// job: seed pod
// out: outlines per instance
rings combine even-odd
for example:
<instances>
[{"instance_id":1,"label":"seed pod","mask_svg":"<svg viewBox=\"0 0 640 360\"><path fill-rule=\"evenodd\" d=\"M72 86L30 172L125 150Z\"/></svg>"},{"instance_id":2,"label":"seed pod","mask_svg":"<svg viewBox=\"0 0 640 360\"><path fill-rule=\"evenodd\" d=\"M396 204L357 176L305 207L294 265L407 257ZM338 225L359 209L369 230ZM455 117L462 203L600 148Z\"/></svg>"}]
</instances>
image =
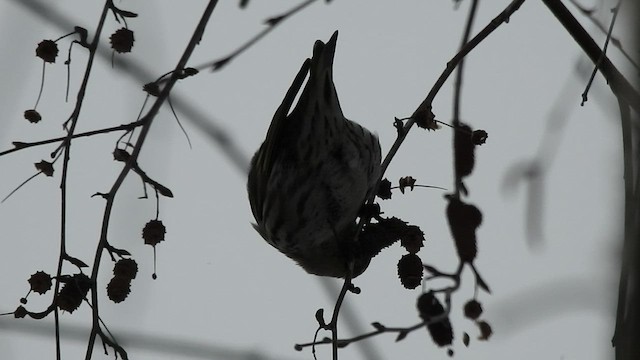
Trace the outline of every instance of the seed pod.
<instances>
[{"instance_id":1,"label":"seed pod","mask_svg":"<svg viewBox=\"0 0 640 360\"><path fill-rule=\"evenodd\" d=\"M42 120L42 118L40 114L37 110L33 109L29 109L24 112L24 118L27 120L32 123L37 123Z\"/></svg>"},{"instance_id":2,"label":"seed pod","mask_svg":"<svg viewBox=\"0 0 640 360\"><path fill-rule=\"evenodd\" d=\"M363 231L360 235L361 252L370 258L376 255L383 249L390 246L400 239L406 249L411 253L417 252L422 245L424 239L424 235L420 229L416 226L407 224L407 222L395 217L389 218L379 218L377 223L370 223Z\"/></svg>"},{"instance_id":3,"label":"seed pod","mask_svg":"<svg viewBox=\"0 0 640 360\"><path fill-rule=\"evenodd\" d=\"M446 212L451 233L454 240L459 257L462 262L471 263L475 258L477 254L476 235L476 230L482 221L482 214L478 208L473 205L464 203L458 198L448 195L449 201Z\"/></svg>"},{"instance_id":4,"label":"seed pod","mask_svg":"<svg viewBox=\"0 0 640 360\"><path fill-rule=\"evenodd\" d=\"M472 130L468 125L461 123L456 129L454 137L454 144L455 164L456 178L461 179L471 174L475 163L475 147Z\"/></svg>"},{"instance_id":5,"label":"seed pod","mask_svg":"<svg viewBox=\"0 0 640 360\"><path fill-rule=\"evenodd\" d=\"M404 248L410 253L415 254L423 247L424 240L424 234L418 226L414 225L407 225L400 235L401 245Z\"/></svg>"},{"instance_id":6,"label":"seed pod","mask_svg":"<svg viewBox=\"0 0 640 360\"><path fill-rule=\"evenodd\" d=\"M421 259L415 254L405 254L399 261L397 267L398 275L403 286L408 289L414 289L420 285L422 280L423 271L423 267Z\"/></svg>"},{"instance_id":7,"label":"seed pod","mask_svg":"<svg viewBox=\"0 0 640 360\"><path fill-rule=\"evenodd\" d=\"M109 299L116 303L120 303L126 299L130 292L130 279L122 277L114 276L110 281L107 286L107 294Z\"/></svg>"},{"instance_id":8,"label":"seed pod","mask_svg":"<svg viewBox=\"0 0 640 360\"><path fill-rule=\"evenodd\" d=\"M86 296L91 286L91 280L85 274L79 273L66 277L61 280L64 284L57 297L57 305L59 309L72 313L74 311L79 307Z\"/></svg>"},{"instance_id":9,"label":"seed pod","mask_svg":"<svg viewBox=\"0 0 640 360\"><path fill-rule=\"evenodd\" d=\"M52 40L42 40L38 45L36 49L36 56L42 59L48 63L54 63L59 51L56 43Z\"/></svg>"},{"instance_id":10,"label":"seed pod","mask_svg":"<svg viewBox=\"0 0 640 360\"><path fill-rule=\"evenodd\" d=\"M142 238L144 239L144 243L150 245L154 246L161 242L165 240L166 229L161 220L151 220L143 227Z\"/></svg>"},{"instance_id":11,"label":"seed pod","mask_svg":"<svg viewBox=\"0 0 640 360\"><path fill-rule=\"evenodd\" d=\"M126 53L130 52L133 46L134 42L134 32L126 28L122 28L115 31L110 37L110 41L112 49L119 53Z\"/></svg>"},{"instance_id":12,"label":"seed pod","mask_svg":"<svg viewBox=\"0 0 640 360\"><path fill-rule=\"evenodd\" d=\"M477 300L473 299L467 302L464 306L464 313L466 318L473 320L477 320L481 315L483 311L482 306Z\"/></svg>"},{"instance_id":13,"label":"seed pod","mask_svg":"<svg viewBox=\"0 0 640 360\"><path fill-rule=\"evenodd\" d=\"M391 188L391 183L388 179L384 178L386 179L382 179L379 185L377 195L380 199L385 200L391 199L392 195Z\"/></svg>"},{"instance_id":14,"label":"seed pod","mask_svg":"<svg viewBox=\"0 0 640 360\"><path fill-rule=\"evenodd\" d=\"M136 261L132 259L120 259L114 266L113 272L115 277L121 277L130 280L136 277L138 271L138 267Z\"/></svg>"},{"instance_id":15,"label":"seed pod","mask_svg":"<svg viewBox=\"0 0 640 360\"><path fill-rule=\"evenodd\" d=\"M418 299L417 306L420 316L425 322L429 322L433 319L445 313L445 311L442 305L432 292L423 293ZM439 321L427 324L427 328L434 342L441 347L451 345L453 338L453 332L451 324L448 317L447 317Z\"/></svg>"},{"instance_id":16,"label":"seed pod","mask_svg":"<svg viewBox=\"0 0 640 360\"><path fill-rule=\"evenodd\" d=\"M52 286L52 279L50 275L42 271L38 271L31 276L28 281L30 285L32 291L37 292L35 293L43 294L50 290Z\"/></svg>"}]
</instances>

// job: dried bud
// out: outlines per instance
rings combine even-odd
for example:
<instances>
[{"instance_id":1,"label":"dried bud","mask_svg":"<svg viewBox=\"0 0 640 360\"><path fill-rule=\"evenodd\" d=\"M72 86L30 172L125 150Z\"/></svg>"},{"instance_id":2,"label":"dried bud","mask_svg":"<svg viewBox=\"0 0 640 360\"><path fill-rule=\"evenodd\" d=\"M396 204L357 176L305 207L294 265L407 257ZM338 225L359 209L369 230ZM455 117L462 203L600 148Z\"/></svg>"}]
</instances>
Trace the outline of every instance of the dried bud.
<instances>
[{"instance_id":1,"label":"dried bud","mask_svg":"<svg viewBox=\"0 0 640 360\"><path fill-rule=\"evenodd\" d=\"M36 49L36 56L42 59L48 63L54 63L59 51L57 45L54 41L50 40L42 40L38 45Z\"/></svg>"},{"instance_id":2,"label":"dried bud","mask_svg":"<svg viewBox=\"0 0 640 360\"><path fill-rule=\"evenodd\" d=\"M122 28L117 30L110 36L110 40L111 46L116 52L121 53L126 53L130 52L133 46L134 40L134 32L126 28Z\"/></svg>"},{"instance_id":3,"label":"dried bud","mask_svg":"<svg viewBox=\"0 0 640 360\"><path fill-rule=\"evenodd\" d=\"M13 312L15 318L24 318L28 313L28 311L21 305L17 307L17 309Z\"/></svg>"},{"instance_id":4,"label":"dried bud","mask_svg":"<svg viewBox=\"0 0 640 360\"><path fill-rule=\"evenodd\" d=\"M188 77L196 75L199 71L197 69L190 67L186 67L188 68L184 68L179 74L179 79L184 79Z\"/></svg>"},{"instance_id":5,"label":"dried bud","mask_svg":"<svg viewBox=\"0 0 640 360\"><path fill-rule=\"evenodd\" d=\"M472 140L473 144L477 145L481 145L485 143L488 137L488 133L486 131L482 130L474 130L472 136Z\"/></svg>"},{"instance_id":6,"label":"dried bud","mask_svg":"<svg viewBox=\"0 0 640 360\"><path fill-rule=\"evenodd\" d=\"M37 170L38 170L47 176L52 177L54 172L53 163L42 160L41 162L37 163L34 164Z\"/></svg>"},{"instance_id":7,"label":"dried bud","mask_svg":"<svg viewBox=\"0 0 640 360\"><path fill-rule=\"evenodd\" d=\"M416 180L412 177L411 176L407 176L399 179L399 187L400 191L404 194L406 186L407 187L408 187L413 191Z\"/></svg>"},{"instance_id":8,"label":"dried bud","mask_svg":"<svg viewBox=\"0 0 640 360\"><path fill-rule=\"evenodd\" d=\"M439 126L435 120L435 116L431 110L420 110L413 114L413 118L415 119L415 123L418 127L429 130L435 130L439 129Z\"/></svg>"},{"instance_id":9,"label":"dried bud","mask_svg":"<svg viewBox=\"0 0 640 360\"><path fill-rule=\"evenodd\" d=\"M75 26L74 29L74 31L78 34L80 41L79 39L80 44L84 46L87 44L88 32L85 28L79 26Z\"/></svg>"},{"instance_id":10,"label":"dried bud","mask_svg":"<svg viewBox=\"0 0 640 360\"><path fill-rule=\"evenodd\" d=\"M157 97L160 95L160 88L157 82L152 82L145 84L143 87L143 91L147 92L148 94L152 96Z\"/></svg>"},{"instance_id":11,"label":"dried bud","mask_svg":"<svg viewBox=\"0 0 640 360\"><path fill-rule=\"evenodd\" d=\"M423 267L421 259L417 255L413 254L405 254L399 261L397 267L398 275L403 286L408 289L414 289L420 285L422 280L423 271Z\"/></svg>"},{"instance_id":12,"label":"dried bud","mask_svg":"<svg viewBox=\"0 0 640 360\"><path fill-rule=\"evenodd\" d=\"M50 290L52 286L52 279L50 275L42 271L38 271L31 276L28 281L30 285L32 291L37 292L35 293L43 294Z\"/></svg>"},{"instance_id":13,"label":"dried bud","mask_svg":"<svg viewBox=\"0 0 640 360\"><path fill-rule=\"evenodd\" d=\"M468 319L474 320L478 319L481 315L483 311L482 306L477 300L473 299L467 302L464 306L464 311L465 317L470 318Z\"/></svg>"},{"instance_id":14,"label":"dried bud","mask_svg":"<svg viewBox=\"0 0 640 360\"><path fill-rule=\"evenodd\" d=\"M42 118L38 111L37 111L34 109L29 109L31 110L26 110L24 113L24 118L30 122L31 123L38 123Z\"/></svg>"},{"instance_id":15,"label":"dried bud","mask_svg":"<svg viewBox=\"0 0 640 360\"><path fill-rule=\"evenodd\" d=\"M166 230L165 226L163 225L162 221L158 220L150 220L143 229L142 236L144 240L145 244L156 246L159 242L164 241Z\"/></svg>"},{"instance_id":16,"label":"dried bud","mask_svg":"<svg viewBox=\"0 0 640 360\"><path fill-rule=\"evenodd\" d=\"M324 319L324 309L321 308L317 310L315 314L316 321L317 321L320 328L327 328L327 325Z\"/></svg>"},{"instance_id":17,"label":"dried bud","mask_svg":"<svg viewBox=\"0 0 640 360\"><path fill-rule=\"evenodd\" d=\"M394 123L393 125L394 127L397 131L399 137L403 135L404 133L404 125L403 120L400 119L396 117L394 119Z\"/></svg>"},{"instance_id":18,"label":"dried bud","mask_svg":"<svg viewBox=\"0 0 640 360\"><path fill-rule=\"evenodd\" d=\"M128 162L131 156L127 151L119 148L116 148L113 153L114 159L114 160L122 162Z\"/></svg>"}]
</instances>

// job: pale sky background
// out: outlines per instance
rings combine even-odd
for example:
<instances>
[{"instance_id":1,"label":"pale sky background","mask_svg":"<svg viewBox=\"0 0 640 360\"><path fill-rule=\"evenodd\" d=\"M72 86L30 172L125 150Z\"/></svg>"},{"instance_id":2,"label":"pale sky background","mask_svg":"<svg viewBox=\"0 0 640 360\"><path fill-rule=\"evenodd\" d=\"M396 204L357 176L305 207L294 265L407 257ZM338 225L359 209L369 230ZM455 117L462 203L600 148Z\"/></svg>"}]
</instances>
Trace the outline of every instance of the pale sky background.
<instances>
[{"instance_id":1,"label":"pale sky background","mask_svg":"<svg viewBox=\"0 0 640 360\"><path fill-rule=\"evenodd\" d=\"M490 134L487 143L476 151L476 170L467 181L469 200L483 210L477 265L494 294L480 293L486 319L495 330L489 342L476 342L477 327L462 317L462 304L473 296L473 281L467 270L461 290L455 294L452 312L455 359L612 359L611 337L613 332L622 213L621 134L614 101L599 74L586 104L580 108L580 97L587 80L575 70L585 57L541 1L530 1L467 57L461 118ZM155 216L155 199L137 200L143 194L140 180L131 173L118 197L110 230L110 243L130 251L140 268L127 301L114 305L102 294L101 315L132 359L313 359L310 349L294 352L293 344L311 341L317 325L313 315L320 306L329 314L335 302L320 281L274 250L252 228L243 172L181 112L181 118L194 144L191 150L166 106L157 118L139 161L146 173L171 189L176 198L161 200L160 218L167 227L166 241L158 246L158 280L152 280L152 248L144 245L140 236L143 225ZM422 100L459 45L469 0L456 11L452 1L319 1L286 22L218 73L203 72L178 84L173 94L227 133L246 161L262 142L273 114L316 39L327 40L336 29L340 30L334 66L336 86L345 115L379 134L384 154L395 139L393 117L408 117ZM68 41L62 40L57 64L47 67L44 94L38 109L45 119L35 126L22 118L22 111L33 107L38 92L42 62L33 55L37 43L71 32L33 14L18 1L4 0L0 2L0 150L9 149L12 141L33 141L62 135L61 124L70 114L85 65L86 52L77 46L73 49L70 102L64 103ZM132 53L115 57L138 61L153 77L133 79L101 59L96 62L77 132L133 122L145 97L140 87L175 66L207 2L203 1L136 1L116 1L118 7L141 14L127 23L137 38ZM27 278L38 269L55 274L58 246L60 161L53 178L38 177L0 206L1 272L0 313L13 311L28 290ZM123 165L111 159L118 133L77 140L72 147L68 231L68 251L90 264L97 239L105 201L90 195L108 190ZM346 306L356 313L362 332L371 330L369 323L377 321L389 326L410 326L420 321L414 304L421 290L404 290L396 276L396 263L404 251L397 244L374 259L368 271L354 281L363 293L348 296ZM284 12L299 1L251 1L246 10L240 10L236 1L221 1L189 65L196 65L225 56L263 28L263 19ZM535 156L550 117L553 125L568 121L545 183L542 246L529 247L525 230L526 191L522 185L508 197L502 189L506 173L515 163ZM443 191L421 189L380 203L386 215L397 216L421 227L428 239L420 255L424 262L452 272L458 263L445 218ZM414 128L386 174L393 181L410 174L420 183L452 188L451 131L446 128L433 133ZM0 317L0 359L54 358L53 315L41 321ZM446 350L437 348L423 329L395 344L395 334L383 334L340 351L341 359L446 359ZM42 146L0 157L0 197L34 173L33 163L46 159L55 146ZM62 314L64 359L84 356L90 318L89 307L84 303L77 312ZM103 2L62 0L50 5L49 20L60 14L93 33ZM453 76L437 97L433 109L439 120L450 120ZM474 33L489 22L509 1L481 1ZM29 296L28 310L40 311L50 302L50 294ZM99 288L104 289L111 275L112 262L104 256ZM105 39L120 26L110 17L105 28ZM601 45L605 38L584 19L580 18ZM330 347L318 347L318 359L330 359ZM473 337L469 349L460 342L465 330ZM611 56L624 69L629 68L614 49ZM93 359L106 358L98 341ZM342 322L340 334L354 336ZM618 34L625 40L623 14Z\"/></svg>"}]
</instances>

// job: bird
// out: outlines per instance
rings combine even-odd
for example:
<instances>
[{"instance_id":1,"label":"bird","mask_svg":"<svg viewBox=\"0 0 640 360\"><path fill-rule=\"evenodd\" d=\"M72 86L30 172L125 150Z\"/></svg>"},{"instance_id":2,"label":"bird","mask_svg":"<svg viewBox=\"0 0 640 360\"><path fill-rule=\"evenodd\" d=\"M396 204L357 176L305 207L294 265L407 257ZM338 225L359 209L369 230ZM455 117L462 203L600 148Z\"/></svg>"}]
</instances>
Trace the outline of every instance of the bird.
<instances>
[{"instance_id":1,"label":"bird","mask_svg":"<svg viewBox=\"0 0 640 360\"><path fill-rule=\"evenodd\" d=\"M314 43L312 59L306 59L273 117L264 141L251 160L247 189L251 209L256 222L253 226L268 243L301 266L308 273L320 276L343 278L354 278L365 271L371 260L371 256L360 250L356 239L358 228L357 221L362 206L375 190L380 177L381 149L377 135L355 122L344 118L333 79L333 64L338 34L336 30L326 44L319 40ZM299 97L293 111L291 108L298 93ZM308 78L301 94L300 89L308 74Z\"/></svg>"}]
</instances>

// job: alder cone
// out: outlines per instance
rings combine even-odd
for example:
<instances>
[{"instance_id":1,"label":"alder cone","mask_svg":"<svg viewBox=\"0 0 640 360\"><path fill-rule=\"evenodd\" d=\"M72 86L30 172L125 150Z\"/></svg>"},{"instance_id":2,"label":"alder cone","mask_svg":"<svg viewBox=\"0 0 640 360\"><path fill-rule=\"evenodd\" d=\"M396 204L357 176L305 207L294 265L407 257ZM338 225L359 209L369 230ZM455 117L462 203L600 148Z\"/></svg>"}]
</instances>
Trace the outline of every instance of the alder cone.
<instances>
[{"instance_id":1,"label":"alder cone","mask_svg":"<svg viewBox=\"0 0 640 360\"><path fill-rule=\"evenodd\" d=\"M357 228L356 218L361 207L376 185L380 172L381 151L377 137L365 128L345 118L342 112L333 81L332 69L337 37L337 30L328 42L316 41L312 58L305 61L273 118L265 140L252 159L247 188L252 211L256 221L255 228L267 242L302 266L309 273L323 276L344 277L349 274L349 263L353 266L351 276L359 276L367 267L372 257L359 249L353 241ZM294 109L289 112L308 72L308 80Z\"/></svg>"}]
</instances>

